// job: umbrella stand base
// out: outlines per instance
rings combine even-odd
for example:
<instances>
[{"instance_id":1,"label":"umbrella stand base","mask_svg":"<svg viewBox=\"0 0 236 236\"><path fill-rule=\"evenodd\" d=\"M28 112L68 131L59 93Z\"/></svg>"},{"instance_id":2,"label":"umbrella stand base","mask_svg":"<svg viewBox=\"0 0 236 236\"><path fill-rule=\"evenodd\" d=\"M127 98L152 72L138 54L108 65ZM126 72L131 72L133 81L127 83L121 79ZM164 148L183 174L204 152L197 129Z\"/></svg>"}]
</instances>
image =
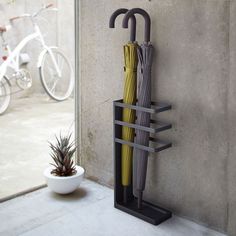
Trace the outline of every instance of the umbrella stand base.
<instances>
[{"instance_id":1,"label":"umbrella stand base","mask_svg":"<svg viewBox=\"0 0 236 236\"><path fill-rule=\"evenodd\" d=\"M143 201L142 204L142 208L140 209L138 209L137 204L137 199L134 199L134 200L127 203L128 204L118 203L116 201L115 205L115 209L116 208L123 211L127 213L143 220L154 225L156 225L160 224L165 221L171 218L172 214L171 212L162 208L147 202Z\"/></svg>"},{"instance_id":2,"label":"umbrella stand base","mask_svg":"<svg viewBox=\"0 0 236 236\"><path fill-rule=\"evenodd\" d=\"M171 147L171 143L162 141L158 139L150 137L149 146L145 146L137 144L133 142L129 142L122 139L122 126L125 126L136 129L141 129L147 132L154 134L171 128L171 124L157 124L154 120L150 127L139 126L135 124L126 123L122 121L122 114L123 108L127 108L142 112L147 112L153 114L166 111L171 109L171 106L167 104L160 104L152 103L152 108L147 108L133 105L125 104L120 100L114 102L114 121L113 119L114 125L114 170L115 174L114 193L114 205L116 208L141 219L152 224L157 225L167 220L172 216L171 212L158 206L152 204L145 201L138 201L138 199L134 197L133 192L133 188L132 183L124 189L121 183L121 150L122 144L125 144L135 148L155 153Z\"/></svg>"}]
</instances>

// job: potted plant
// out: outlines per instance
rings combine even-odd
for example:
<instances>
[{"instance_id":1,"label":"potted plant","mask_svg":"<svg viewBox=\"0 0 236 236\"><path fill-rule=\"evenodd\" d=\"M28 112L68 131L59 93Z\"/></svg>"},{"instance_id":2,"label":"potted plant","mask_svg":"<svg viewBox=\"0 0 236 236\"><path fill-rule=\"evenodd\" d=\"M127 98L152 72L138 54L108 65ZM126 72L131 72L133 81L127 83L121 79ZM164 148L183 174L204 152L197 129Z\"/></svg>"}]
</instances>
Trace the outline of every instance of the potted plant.
<instances>
[{"instance_id":1,"label":"potted plant","mask_svg":"<svg viewBox=\"0 0 236 236\"><path fill-rule=\"evenodd\" d=\"M56 135L56 144L49 143L51 150L50 155L55 163L49 163L52 165L44 171L44 176L45 176L48 187L53 191L60 194L67 194L72 192L76 190L79 186L83 178L84 174L84 170L81 166L75 165L73 160L73 156L76 150L74 143L70 141L71 137L71 134L64 136L60 135L58 138Z\"/></svg>"}]
</instances>

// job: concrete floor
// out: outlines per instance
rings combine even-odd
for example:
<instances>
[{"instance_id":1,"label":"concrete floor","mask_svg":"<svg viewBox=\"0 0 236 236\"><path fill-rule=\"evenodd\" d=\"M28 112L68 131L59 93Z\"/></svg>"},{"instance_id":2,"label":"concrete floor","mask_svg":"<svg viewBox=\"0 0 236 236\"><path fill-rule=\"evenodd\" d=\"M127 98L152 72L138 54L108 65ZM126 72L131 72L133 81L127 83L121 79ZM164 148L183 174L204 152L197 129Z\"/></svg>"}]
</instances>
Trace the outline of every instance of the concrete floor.
<instances>
[{"instance_id":1,"label":"concrete floor","mask_svg":"<svg viewBox=\"0 0 236 236\"><path fill-rule=\"evenodd\" d=\"M5 202L0 205L0 235L9 236L66 236L74 235L87 236L140 236L224 236L224 235L204 227L182 218L175 216L158 226L154 226L118 210L113 207L113 190L88 180L85 180L77 191L70 195L65 196L61 196L53 193L47 188L42 189L14 199Z\"/></svg>"},{"instance_id":2,"label":"concrete floor","mask_svg":"<svg viewBox=\"0 0 236 236\"><path fill-rule=\"evenodd\" d=\"M54 134L64 133L70 131L68 130L74 131L74 100L72 99L62 102L56 102L48 98L48 95L34 95L27 98L22 98L14 99L10 105L9 109L6 114L0 116L0 174L0 200L4 198L37 186L44 184L43 171L50 161L48 144L47 140L54 140Z\"/></svg>"}]
</instances>

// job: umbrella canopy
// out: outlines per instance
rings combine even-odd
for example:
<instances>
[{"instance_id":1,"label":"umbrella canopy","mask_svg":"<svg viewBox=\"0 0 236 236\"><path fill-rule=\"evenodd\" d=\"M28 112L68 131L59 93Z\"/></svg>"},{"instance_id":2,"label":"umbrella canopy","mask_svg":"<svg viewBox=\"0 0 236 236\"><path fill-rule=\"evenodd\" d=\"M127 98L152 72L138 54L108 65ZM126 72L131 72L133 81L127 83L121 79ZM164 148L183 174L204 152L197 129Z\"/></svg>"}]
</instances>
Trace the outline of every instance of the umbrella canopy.
<instances>
[{"instance_id":1,"label":"umbrella canopy","mask_svg":"<svg viewBox=\"0 0 236 236\"><path fill-rule=\"evenodd\" d=\"M138 65L137 49L138 45L135 43L127 43L124 47L125 80L123 98L123 102L129 104L136 104L136 98L137 78L137 63ZM128 186L131 184L132 168L132 164L133 148L127 145L123 144L122 147L121 157L122 159L121 163L122 171L122 186ZM127 141L134 142L134 130L135 129L123 126L122 129L122 139ZM134 123L135 121L135 111L127 108L123 108L123 122Z\"/></svg>"},{"instance_id":2,"label":"umbrella canopy","mask_svg":"<svg viewBox=\"0 0 236 236\"><path fill-rule=\"evenodd\" d=\"M129 104L136 104L137 70L138 59L137 54L137 49L138 45L135 43L136 31L136 19L134 15L129 18L131 19L130 36L130 42L123 46L124 52L124 66L125 76L123 98L123 102ZM124 188L124 197L123 199L126 204L127 201L127 187L130 186L132 177L132 164L133 148L127 145L123 144L121 150L121 183ZM133 123L135 122L135 111L130 109L124 108L123 110L122 119L124 122ZM128 127L122 126L122 139L127 141L134 142L134 129ZM114 28L115 24L115 20L118 15L127 13L129 9L121 8L114 12L110 18L109 25L110 28Z\"/></svg>"},{"instance_id":3,"label":"umbrella canopy","mask_svg":"<svg viewBox=\"0 0 236 236\"><path fill-rule=\"evenodd\" d=\"M138 101L137 105L140 106L150 108L151 104L151 69L153 58L153 47L150 42L150 30L151 22L150 17L147 12L142 9L138 8L134 8L126 13L123 22L123 27L126 28L128 27L128 21L130 17L135 14L140 14L144 17L145 21L145 25L144 42L138 50L138 58L139 62L138 67ZM133 192L136 197L138 197L138 208L141 208L142 196L143 191L145 188L146 177L148 156L148 152L140 149L135 148L134 152L133 163ZM135 143L142 145L149 146L149 133L138 129L136 131ZM141 112L137 112L137 117L136 124L142 126L150 127L150 114L145 112Z\"/></svg>"},{"instance_id":4,"label":"umbrella canopy","mask_svg":"<svg viewBox=\"0 0 236 236\"><path fill-rule=\"evenodd\" d=\"M138 106L146 107L150 108L151 104L151 69L153 58L153 53L154 49L152 45L143 43L138 50L139 65L138 66ZM145 188L146 176L148 156L148 152L140 149L135 149L134 154L134 162L133 183L134 195L138 197L142 198L142 192ZM146 146L149 146L149 133L141 130L136 130L136 134L135 143ZM136 124L149 127L150 125L150 113L142 112L137 112L137 117Z\"/></svg>"}]
</instances>

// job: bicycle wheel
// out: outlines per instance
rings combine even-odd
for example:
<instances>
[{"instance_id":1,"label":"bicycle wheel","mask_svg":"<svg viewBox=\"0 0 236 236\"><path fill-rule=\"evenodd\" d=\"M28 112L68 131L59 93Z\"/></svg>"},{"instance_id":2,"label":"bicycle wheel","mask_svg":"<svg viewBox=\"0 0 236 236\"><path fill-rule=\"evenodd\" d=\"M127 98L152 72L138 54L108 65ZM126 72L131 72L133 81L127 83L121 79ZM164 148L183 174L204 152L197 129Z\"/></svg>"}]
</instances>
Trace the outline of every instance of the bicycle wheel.
<instances>
[{"instance_id":1,"label":"bicycle wheel","mask_svg":"<svg viewBox=\"0 0 236 236\"><path fill-rule=\"evenodd\" d=\"M42 84L45 90L50 97L58 101L62 101L68 98L72 94L74 86L74 79L73 70L71 65L69 61L63 53L56 48L51 48L53 55L61 73L61 77L59 77L50 54L47 50L43 57L41 66L39 67L39 71Z\"/></svg>"},{"instance_id":2,"label":"bicycle wheel","mask_svg":"<svg viewBox=\"0 0 236 236\"><path fill-rule=\"evenodd\" d=\"M0 115L2 115L7 109L9 105L10 101L10 91L11 93L10 85L9 85L7 80L6 77L3 77L0 81Z\"/></svg>"}]
</instances>

